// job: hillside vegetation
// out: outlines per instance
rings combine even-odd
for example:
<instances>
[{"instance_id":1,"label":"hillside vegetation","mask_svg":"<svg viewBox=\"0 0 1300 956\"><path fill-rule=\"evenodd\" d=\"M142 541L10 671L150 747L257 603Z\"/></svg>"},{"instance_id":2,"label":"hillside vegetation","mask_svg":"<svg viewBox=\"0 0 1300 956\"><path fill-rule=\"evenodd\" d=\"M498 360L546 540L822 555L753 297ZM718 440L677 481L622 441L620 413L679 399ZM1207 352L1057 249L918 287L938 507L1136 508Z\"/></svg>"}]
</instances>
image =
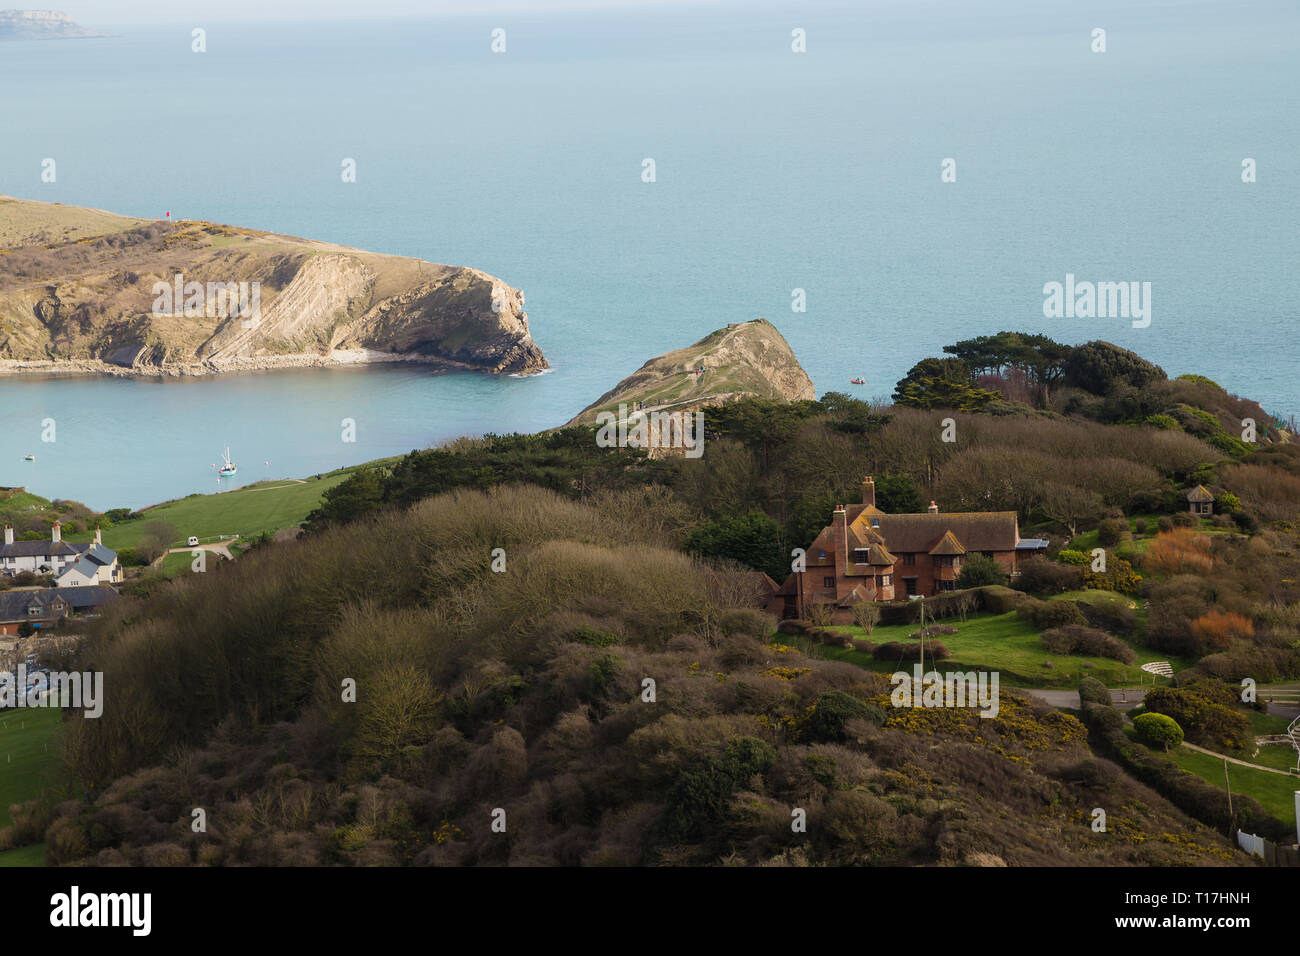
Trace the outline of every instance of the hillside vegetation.
<instances>
[{"instance_id":1,"label":"hillside vegetation","mask_svg":"<svg viewBox=\"0 0 1300 956\"><path fill-rule=\"evenodd\" d=\"M998 717L984 720L969 710L891 710L885 679L847 664L818 660L768 640L769 618L750 609L745 585L727 575L708 574L652 530L629 542L622 514L654 503L634 491L579 504L538 488L450 493L167 584L144 602L126 599L109 609L84 653L84 666L102 671L116 703L98 720L72 719L64 739L68 793L90 798L30 803L0 844L46 841L49 863L468 864L1217 864L1243 861L1224 840L1090 754L1076 719L1004 691ZM1109 807L1110 833L1094 834L1087 820L1094 806ZM191 831L193 807L207 810L207 833ZM492 570L493 548L504 548L505 570ZM348 680L356 681L355 703L344 702ZM806 812L806 833L790 824Z\"/></svg>"}]
</instances>

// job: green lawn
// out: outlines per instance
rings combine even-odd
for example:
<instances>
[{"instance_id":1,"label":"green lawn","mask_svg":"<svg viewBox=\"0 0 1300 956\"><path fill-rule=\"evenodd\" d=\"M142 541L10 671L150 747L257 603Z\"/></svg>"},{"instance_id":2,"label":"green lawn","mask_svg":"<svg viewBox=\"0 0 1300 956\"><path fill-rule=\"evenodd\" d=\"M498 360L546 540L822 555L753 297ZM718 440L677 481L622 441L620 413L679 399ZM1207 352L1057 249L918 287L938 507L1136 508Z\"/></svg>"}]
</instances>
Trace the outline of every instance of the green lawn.
<instances>
[{"instance_id":1,"label":"green lawn","mask_svg":"<svg viewBox=\"0 0 1300 956\"><path fill-rule=\"evenodd\" d=\"M217 541L222 535L247 537L297 526L317 507L325 491L338 485L361 465L328 473L316 478L262 482L227 492L203 495L196 494L159 505L144 512L141 518L103 528L103 542L114 550L137 546L150 522L164 519L175 527L179 538L172 545L183 546L190 535L197 536L204 542ZM88 540L92 534L67 535L70 540ZM386 460L369 464L385 464Z\"/></svg>"},{"instance_id":2,"label":"green lawn","mask_svg":"<svg viewBox=\"0 0 1300 956\"><path fill-rule=\"evenodd\" d=\"M0 852L0 868L7 867L44 867L45 843L31 845L8 851Z\"/></svg>"},{"instance_id":3,"label":"green lawn","mask_svg":"<svg viewBox=\"0 0 1300 956\"><path fill-rule=\"evenodd\" d=\"M971 616L966 622L947 620L940 622L957 628L958 634L937 637L953 655L940 665L946 669L981 668L1003 672L1000 681L1021 686L1043 688L1075 688L1081 676L1092 676L1111 686L1134 685L1151 681L1151 676L1140 671L1139 664L1168 658L1175 671L1187 666L1187 662L1154 653L1144 648L1134 647L1138 657L1129 666L1107 658L1063 656L1050 653L1042 646L1038 631L1011 612L999 615L983 614ZM898 661L874 661L870 656L859 651L814 644L816 653L828 659L844 660L874 671L888 673L899 669ZM906 624L875 628L869 637L857 626L836 626L829 629L879 644L891 641L907 641L918 625Z\"/></svg>"},{"instance_id":4,"label":"green lawn","mask_svg":"<svg viewBox=\"0 0 1300 956\"><path fill-rule=\"evenodd\" d=\"M8 826L12 822L9 813L9 805L26 801L35 797L41 786L46 783L55 758L54 739L62 724L61 710L40 708L36 709L17 708L0 712L0 827Z\"/></svg>"},{"instance_id":5,"label":"green lawn","mask_svg":"<svg viewBox=\"0 0 1300 956\"><path fill-rule=\"evenodd\" d=\"M1128 536L1121 542L1120 547L1128 546L1138 553L1145 552L1158 532L1158 521L1161 515L1145 514L1128 517L1130 531ZM1097 529L1092 529L1075 536L1065 547L1069 549L1089 552L1093 549L1099 547ZM1239 530L1235 527L1222 528L1215 525L1211 519L1201 518L1195 530L1207 535L1237 534ZM1139 537L1134 530L1135 522L1140 518L1146 522L1145 533Z\"/></svg>"},{"instance_id":6,"label":"green lawn","mask_svg":"<svg viewBox=\"0 0 1300 956\"><path fill-rule=\"evenodd\" d=\"M1234 794L1246 794L1258 800L1270 814L1291 827L1295 826L1294 791L1300 788L1300 777L1290 777L1229 763L1227 780ZM1183 769L1193 773L1221 789L1225 789L1224 760L1179 746L1166 755Z\"/></svg>"}]
</instances>

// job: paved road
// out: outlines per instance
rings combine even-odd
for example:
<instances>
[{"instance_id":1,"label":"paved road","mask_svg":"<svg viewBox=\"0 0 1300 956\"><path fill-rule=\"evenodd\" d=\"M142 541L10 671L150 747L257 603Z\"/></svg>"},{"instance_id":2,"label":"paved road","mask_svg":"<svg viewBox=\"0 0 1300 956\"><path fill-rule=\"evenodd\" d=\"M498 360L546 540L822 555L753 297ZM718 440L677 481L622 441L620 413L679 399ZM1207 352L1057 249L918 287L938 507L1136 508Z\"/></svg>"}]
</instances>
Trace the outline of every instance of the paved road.
<instances>
[{"instance_id":1,"label":"paved road","mask_svg":"<svg viewBox=\"0 0 1300 956\"><path fill-rule=\"evenodd\" d=\"M1037 697L1056 707L1080 710L1081 703L1078 692L1071 690L1056 690L1013 688L1027 694ZM1138 688L1111 689L1112 704L1121 711L1130 710L1142 701L1146 689Z\"/></svg>"},{"instance_id":2,"label":"paved road","mask_svg":"<svg viewBox=\"0 0 1300 956\"><path fill-rule=\"evenodd\" d=\"M191 553L196 550L213 552L228 560L235 560L229 549L229 544L234 542L239 536L235 536L224 542L204 544L169 549L165 554L184 553ZM166 555L159 556L150 567L160 566Z\"/></svg>"}]
</instances>

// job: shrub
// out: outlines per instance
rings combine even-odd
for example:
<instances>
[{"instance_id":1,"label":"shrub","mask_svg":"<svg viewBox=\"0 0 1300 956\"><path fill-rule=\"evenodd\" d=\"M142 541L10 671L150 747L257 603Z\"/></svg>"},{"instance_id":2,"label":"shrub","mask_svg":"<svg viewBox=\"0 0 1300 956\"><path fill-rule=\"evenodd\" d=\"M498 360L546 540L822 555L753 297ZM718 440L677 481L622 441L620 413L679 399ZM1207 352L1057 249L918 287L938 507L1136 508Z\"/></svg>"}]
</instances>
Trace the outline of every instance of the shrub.
<instances>
[{"instance_id":1,"label":"shrub","mask_svg":"<svg viewBox=\"0 0 1300 956\"><path fill-rule=\"evenodd\" d=\"M1165 516L1161 516L1157 521L1157 528L1159 532L1168 532L1172 531L1174 527L1172 518Z\"/></svg>"},{"instance_id":2,"label":"shrub","mask_svg":"<svg viewBox=\"0 0 1300 956\"><path fill-rule=\"evenodd\" d=\"M824 628L832 622L834 610L834 606L827 602L812 602L807 605L806 614L807 620L815 626Z\"/></svg>"},{"instance_id":3,"label":"shrub","mask_svg":"<svg viewBox=\"0 0 1300 956\"><path fill-rule=\"evenodd\" d=\"M912 633L908 635L910 640L919 640L923 638L929 639L943 635L954 635L958 633L957 628L947 625L933 625Z\"/></svg>"},{"instance_id":4,"label":"shrub","mask_svg":"<svg viewBox=\"0 0 1300 956\"><path fill-rule=\"evenodd\" d=\"M875 650L877 645L868 640L862 639L853 639L852 642L853 649L865 654L872 655Z\"/></svg>"},{"instance_id":5,"label":"shrub","mask_svg":"<svg viewBox=\"0 0 1300 956\"><path fill-rule=\"evenodd\" d=\"M1163 414L1155 414L1147 417L1144 422L1147 426L1163 430L1179 430L1180 427L1176 419L1171 416Z\"/></svg>"},{"instance_id":6,"label":"shrub","mask_svg":"<svg viewBox=\"0 0 1300 956\"><path fill-rule=\"evenodd\" d=\"M1207 647L1217 650L1226 649L1233 641L1249 639L1254 636L1254 628L1250 619L1241 614L1225 612L1212 608L1192 622L1191 629L1193 635L1202 640Z\"/></svg>"},{"instance_id":7,"label":"shrub","mask_svg":"<svg viewBox=\"0 0 1300 956\"><path fill-rule=\"evenodd\" d=\"M1225 491L1216 498L1215 505L1217 511L1230 516L1239 513L1242 509L1242 504L1238 496L1230 492Z\"/></svg>"},{"instance_id":8,"label":"shrub","mask_svg":"<svg viewBox=\"0 0 1300 956\"><path fill-rule=\"evenodd\" d=\"M883 711L875 704L861 700L839 691L827 691L818 696L809 718L809 730L815 739L826 742L836 742L846 739L845 724L854 719L866 720L879 726L884 724L885 718Z\"/></svg>"},{"instance_id":9,"label":"shrub","mask_svg":"<svg viewBox=\"0 0 1300 956\"><path fill-rule=\"evenodd\" d=\"M1007 583L1007 575L994 559L978 553L973 553L966 556L956 582L956 588L963 589L993 585L1003 585Z\"/></svg>"},{"instance_id":10,"label":"shrub","mask_svg":"<svg viewBox=\"0 0 1300 956\"><path fill-rule=\"evenodd\" d=\"M988 586L980 590L981 601L985 609L995 614L1000 614L1013 611L1027 598L1023 592L1006 587L998 586Z\"/></svg>"},{"instance_id":11,"label":"shrub","mask_svg":"<svg viewBox=\"0 0 1300 956\"><path fill-rule=\"evenodd\" d=\"M1114 591L1125 594L1136 594L1140 587L1142 578L1133 568L1130 562L1117 554L1111 557L1106 566L1106 571L1102 572L1086 571L1084 575L1084 586L1091 589Z\"/></svg>"},{"instance_id":12,"label":"shrub","mask_svg":"<svg viewBox=\"0 0 1300 956\"><path fill-rule=\"evenodd\" d=\"M1017 615L1036 629L1043 630L1070 625L1086 625L1086 620L1076 603L1072 601L1058 600L1044 601L1031 599L1024 602L1017 610Z\"/></svg>"},{"instance_id":13,"label":"shrub","mask_svg":"<svg viewBox=\"0 0 1300 956\"><path fill-rule=\"evenodd\" d=\"M1125 663L1131 663L1135 657L1134 651L1125 643L1102 631L1089 627L1077 625L1068 625L1048 629L1042 633L1040 640L1047 649L1058 654L1105 657Z\"/></svg>"},{"instance_id":14,"label":"shrub","mask_svg":"<svg viewBox=\"0 0 1300 956\"><path fill-rule=\"evenodd\" d=\"M1109 707L1111 703L1111 697L1109 691L1101 681L1091 677L1085 677L1080 680L1079 691L1081 702L1105 705Z\"/></svg>"},{"instance_id":15,"label":"shrub","mask_svg":"<svg viewBox=\"0 0 1300 956\"><path fill-rule=\"evenodd\" d=\"M1016 579L1016 588L1029 594L1044 595L1057 594L1082 587L1083 573L1080 568L1070 565L1064 565L1042 556L1034 556L1020 565L1019 573Z\"/></svg>"},{"instance_id":16,"label":"shrub","mask_svg":"<svg viewBox=\"0 0 1300 956\"><path fill-rule=\"evenodd\" d=\"M1148 692L1143 705L1148 713L1164 715L1173 718L1192 742L1208 746L1233 750L1245 747L1250 740L1250 723L1246 717L1208 695L1214 692L1206 688L1156 688Z\"/></svg>"},{"instance_id":17,"label":"shrub","mask_svg":"<svg viewBox=\"0 0 1300 956\"><path fill-rule=\"evenodd\" d=\"M1132 634L1137 627L1137 610L1129 606L1129 602L1120 598L1108 598L1102 599L1099 595L1099 599L1080 603L1080 608L1089 625L1103 630L1121 634Z\"/></svg>"},{"instance_id":18,"label":"shrub","mask_svg":"<svg viewBox=\"0 0 1300 956\"><path fill-rule=\"evenodd\" d=\"M861 628L868 635L880 621L881 613L879 608L875 603L863 601L853 606L852 613L854 623Z\"/></svg>"},{"instance_id":19,"label":"shrub","mask_svg":"<svg viewBox=\"0 0 1300 956\"><path fill-rule=\"evenodd\" d=\"M1134 531L1136 535L1143 535L1146 533L1148 525L1146 519L1142 518L1136 518L1134 521Z\"/></svg>"},{"instance_id":20,"label":"shrub","mask_svg":"<svg viewBox=\"0 0 1300 956\"><path fill-rule=\"evenodd\" d=\"M1057 560L1062 563L1070 565L1083 567L1091 564L1091 556L1086 552L1080 550L1070 549L1062 549L1056 556Z\"/></svg>"},{"instance_id":21,"label":"shrub","mask_svg":"<svg viewBox=\"0 0 1300 956\"><path fill-rule=\"evenodd\" d=\"M679 838L697 839L717 834L728 814L732 794L756 774L765 772L775 760L775 752L769 744L755 738L741 737L728 742L721 757L709 755L699 758L679 774L670 791L662 823L670 835Z\"/></svg>"},{"instance_id":22,"label":"shrub","mask_svg":"<svg viewBox=\"0 0 1300 956\"><path fill-rule=\"evenodd\" d=\"M1186 528L1177 528L1171 531L1161 533L1150 543L1143 566L1146 571L1159 574L1198 574L1210 571L1214 565L1209 538Z\"/></svg>"},{"instance_id":23,"label":"shrub","mask_svg":"<svg viewBox=\"0 0 1300 956\"><path fill-rule=\"evenodd\" d=\"M1128 531L1128 524L1123 518L1105 518L1098 525L1098 542L1105 547L1112 547L1120 543Z\"/></svg>"},{"instance_id":24,"label":"shrub","mask_svg":"<svg viewBox=\"0 0 1300 956\"><path fill-rule=\"evenodd\" d=\"M1133 724L1139 741L1150 746L1161 746L1166 753L1171 746L1176 747L1181 744L1184 737L1183 730L1175 720L1161 713L1143 713L1134 718Z\"/></svg>"},{"instance_id":25,"label":"shrub","mask_svg":"<svg viewBox=\"0 0 1300 956\"><path fill-rule=\"evenodd\" d=\"M1098 702L1083 702L1082 707L1084 724L1104 735L1118 734L1123 726L1123 715L1110 704L1108 699L1105 704Z\"/></svg>"}]
</instances>

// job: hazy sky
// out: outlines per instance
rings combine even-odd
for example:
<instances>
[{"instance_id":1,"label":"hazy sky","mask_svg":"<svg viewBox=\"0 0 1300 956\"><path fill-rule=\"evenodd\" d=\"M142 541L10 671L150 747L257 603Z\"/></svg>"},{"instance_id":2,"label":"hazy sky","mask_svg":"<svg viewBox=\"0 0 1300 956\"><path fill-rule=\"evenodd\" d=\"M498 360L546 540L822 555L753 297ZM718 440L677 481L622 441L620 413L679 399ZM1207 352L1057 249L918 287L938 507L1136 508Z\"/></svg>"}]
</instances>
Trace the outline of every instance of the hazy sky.
<instances>
[{"instance_id":1,"label":"hazy sky","mask_svg":"<svg viewBox=\"0 0 1300 956\"><path fill-rule=\"evenodd\" d=\"M355 0L8 0L3 5L17 8L62 10L82 24L94 24L263 19L307 19L404 16L427 17L440 14L488 13L518 11L535 12L610 9L631 6L674 5L727 2L723 0L366 0L362 2Z\"/></svg>"}]
</instances>

